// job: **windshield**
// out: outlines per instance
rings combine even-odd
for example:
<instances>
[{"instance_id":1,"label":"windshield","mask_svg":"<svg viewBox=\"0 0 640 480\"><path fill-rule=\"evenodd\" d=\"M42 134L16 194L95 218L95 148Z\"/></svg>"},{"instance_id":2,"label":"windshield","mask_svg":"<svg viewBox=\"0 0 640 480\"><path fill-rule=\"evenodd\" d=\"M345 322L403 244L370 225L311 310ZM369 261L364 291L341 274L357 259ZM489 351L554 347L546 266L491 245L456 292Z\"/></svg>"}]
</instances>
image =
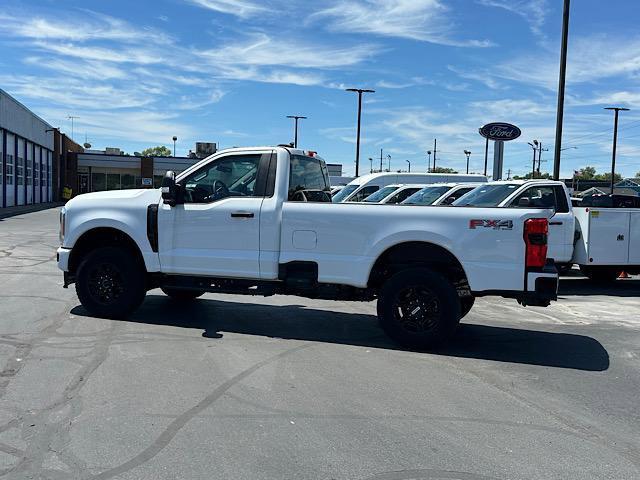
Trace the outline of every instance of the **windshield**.
<instances>
[{"instance_id":1,"label":"windshield","mask_svg":"<svg viewBox=\"0 0 640 480\"><path fill-rule=\"evenodd\" d=\"M421 205L430 205L441 196L446 192L452 188L448 186L429 186L423 188L412 195L402 202L402 204Z\"/></svg>"},{"instance_id":2,"label":"windshield","mask_svg":"<svg viewBox=\"0 0 640 480\"><path fill-rule=\"evenodd\" d=\"M379 190L365 198L362 202L373 203L377 203L379 202L395 191L400 187L396 186L388 186Z\"/></svg>"},{"instance_id":3,"label":"windshield","mask_svg":"<svg viewBox=\"0 0 640 480\"><path fill-rule=\"evenodd\" d=\"M493 185L489 184L478 187L464 195L454 202L453 203L454 206L468 206L487 207L496 206L506 199L509 196L521 185L517 184L497 184Z\"/></svg>"},{"instance_id":4,"label":"windshield","mask_svg":"<svg viewBox=\"0 0 640 480\"><path fill-rule=\"evenodd\" d=\"M346 198L358 188L359 188L359 185L350 184L346 186L336 194L332 197L332 202L337 203L341 202Z\"/></svg>"}]
</instances>

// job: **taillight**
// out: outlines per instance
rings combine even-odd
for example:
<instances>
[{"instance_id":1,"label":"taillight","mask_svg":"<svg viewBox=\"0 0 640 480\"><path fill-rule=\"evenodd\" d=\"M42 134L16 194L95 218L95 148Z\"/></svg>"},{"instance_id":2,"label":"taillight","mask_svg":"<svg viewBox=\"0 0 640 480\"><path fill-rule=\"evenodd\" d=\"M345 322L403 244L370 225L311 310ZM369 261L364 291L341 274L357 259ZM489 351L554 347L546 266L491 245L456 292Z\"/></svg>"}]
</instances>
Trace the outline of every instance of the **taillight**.
<instances>
[{"instance_id":1,"label":"taillight","mask_svg":"<svg viewBox=\"0 0 640 480\"><path fill-rule=\"evenodd\" d=\"M547 251L548 219L535 218L526 220L524 226L524 239L526 246L526 267L541 268L546 264Z\"/></svg>"}]
</instances>

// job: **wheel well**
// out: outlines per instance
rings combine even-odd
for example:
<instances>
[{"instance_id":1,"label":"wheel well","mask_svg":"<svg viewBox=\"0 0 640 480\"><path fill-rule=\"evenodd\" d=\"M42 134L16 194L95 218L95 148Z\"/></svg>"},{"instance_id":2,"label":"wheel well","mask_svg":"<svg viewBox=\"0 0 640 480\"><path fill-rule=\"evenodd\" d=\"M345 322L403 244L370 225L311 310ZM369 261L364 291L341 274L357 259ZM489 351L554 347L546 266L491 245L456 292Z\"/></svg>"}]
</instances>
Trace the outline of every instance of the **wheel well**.
<instances>
[{"instance_id":1,"label":"wheel well","mask_svg":"<svg viewBox=\"0 0 640 480\"><path fill-rule=\"evenodd\" d=\"M454 255L443 247L427 242L405 242L389 248L378 257L372 269L369 277L368 286L374 288L380 287L386 280L399 271L407 268L426 267L438 272L447 278L460 289L468 289L468 281L462 265Z\"/></svg>"},{"instance_id":2,"label":"wheel well","mask_svg":"<svg viewBox=\"0 0 640 480\"><path fill-rule=\"evenodd\" d=\"M138 262L144 267L144 261L140 250L135 242L130 236L118 229L106 227L101 227L92 229L84 233L75 243L70 254L69 265L69 272L73 274L76 273L78 267L83 258L91 251L97 248L111 246L117 246L131 252Z\"/></svg>"}]
</instances>

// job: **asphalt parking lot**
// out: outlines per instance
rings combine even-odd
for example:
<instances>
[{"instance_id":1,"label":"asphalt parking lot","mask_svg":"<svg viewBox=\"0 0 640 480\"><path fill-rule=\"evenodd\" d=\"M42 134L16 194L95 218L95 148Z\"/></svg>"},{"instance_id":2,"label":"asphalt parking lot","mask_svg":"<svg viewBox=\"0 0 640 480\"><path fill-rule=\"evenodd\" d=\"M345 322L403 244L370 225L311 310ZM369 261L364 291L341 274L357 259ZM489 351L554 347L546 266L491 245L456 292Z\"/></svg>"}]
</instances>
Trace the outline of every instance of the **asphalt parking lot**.
<instances>
[{"instance_id":1,"label":"asphalt parking lot","mask_svg":"<svg viewBox=\"0 0 640 480\"><path fill-rule=\"evenodd\" d=\"M402 351L386 338L375 322L375 304L307 300L294 297L257 298L208 294L192 304L176 305L159 291L150 291L141 309L127 322L88 318L72 289L62 289L62 274L56 269L57 209L0 219L0 476L13 479L364 479L387 480L430 479L640 479L640 279L619 280L613 287L594 287L577 275L561 280L561 299L549 308L522 308L514 301L495 298L478 300L451 346L437 353Z\"/></svg>"}]
</instances>

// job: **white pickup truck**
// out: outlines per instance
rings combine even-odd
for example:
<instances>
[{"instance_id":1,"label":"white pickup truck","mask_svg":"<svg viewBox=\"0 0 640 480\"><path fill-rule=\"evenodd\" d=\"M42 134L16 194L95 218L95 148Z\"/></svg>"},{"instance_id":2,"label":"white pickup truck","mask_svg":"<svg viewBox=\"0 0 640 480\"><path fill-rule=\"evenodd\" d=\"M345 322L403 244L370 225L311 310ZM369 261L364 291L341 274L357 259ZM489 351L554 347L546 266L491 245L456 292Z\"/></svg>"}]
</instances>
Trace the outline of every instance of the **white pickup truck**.
<instances>
[{"instance_id":1,"label":"white pickup truck","mask_svg":"<svg viewBox=\"0 0 640 480\"><path fill-rule=\"evenodd\" d=\"M295 201L299 192L329 191L326 163L314 153L285 147L225 149L192 166L177 177L168 171L161 189L123 190L83 194L69 201L60 213L61 247L57 250L58 266L64 273L65 287L74 282L80 302L93 315L110 318L124 317L140 305L147 291L158 287L175 300L189 300L208 292L260 295L289 294L315 298L378 301L377 314L385 331L402 344L424 348L443 342L450 336L477 296L494 295L517 299L523 305L547 306L557 295L558 276L554 266L546 261L546 236L551 210L487 208L390 208L376 204L331 203L326 195L303 195L307 201Z\"/></svg>"},{"instance_id":2,"label":"white pickup truck","mask_svg":"<svg viewBox=\"0 0 640 480\"><path fill-rule=\"evenodd\" d=\"M553 208L554 214L549 221L548 256L560 267L567 267L576 264L592 280L601 282L615 280L620 272L640 273L640 208L573 207L568 189L563 182L550 180L528 180L526 181L506 181L492 182L478 187L456 200L454 206L478 207L541 208Z\"/></svg>"}]
</instances>

